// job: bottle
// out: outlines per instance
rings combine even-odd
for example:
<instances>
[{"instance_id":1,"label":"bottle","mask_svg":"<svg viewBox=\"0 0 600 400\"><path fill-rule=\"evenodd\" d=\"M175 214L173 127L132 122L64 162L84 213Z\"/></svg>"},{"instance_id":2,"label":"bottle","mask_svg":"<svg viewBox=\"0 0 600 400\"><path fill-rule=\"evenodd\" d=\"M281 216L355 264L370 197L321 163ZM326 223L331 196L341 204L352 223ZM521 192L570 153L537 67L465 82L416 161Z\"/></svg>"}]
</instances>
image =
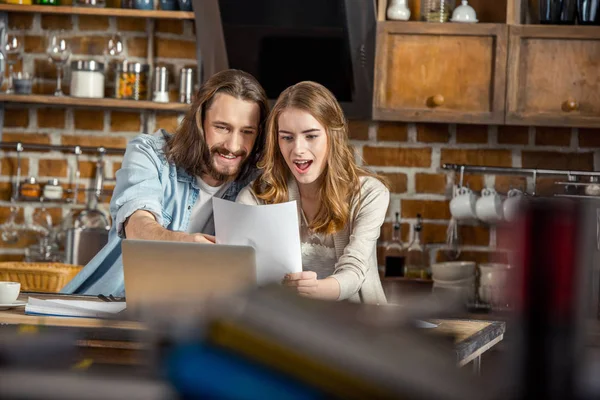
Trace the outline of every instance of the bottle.
<instances>
[{"instance_id":1,"label":"bottle","mask_svg":"<svg viewBox=\"0 0 600 400\"><path fill-rule=\"evenodd\" d=\"M401 228L398 211L396 212L395 217L396 218L393 226L392 240L385 249L385 277L400 277L404 276L405 264L405 247L401 240Z\"/></svg>"},{"instance_id":2,"label":"bottle","mask_svg":"<svg viewBox=\"0 0 600 400\"><path fill-rule=\"evenodd\" d=\"M578 12L578 21L580 25L593 25L599 22L598 15L600 3L600 0L578 0L577 4Z\"/></svg>"},{"instance_id":3,"label":"bottle","mask_svg":"<svg viewBox=\"0 0 600 400\"><path fill-rule=\"evenodd\" d=\"M540 0L539 5L540 24L550 24L571 25L575 23L577 0Z\"/></svg>"},{"instance_id":4,"label":"bottle","mask_svg":"<svg viewBox=\"0 0 600 400\"><path fill-rule=\"evenodd\" d=\"M420 214L417 214L417 222L414 228L414 237L406 251L405 275L407 278L426 279L428 278L427 264L426 254L421 240L422 226L422 219Z\"/></svg>"},{"instance_id":5,"label":"bottle","mask_svg":"<svg viewBox=\"0 0 600 400\"><path fill-rule=\"evenodd\" d=\"M407 0L390 0L390 4L387 10L386 16L390 20L397 20L408 21L410 17L411 12L407 5Z\"/></svg>"}]
</instances>

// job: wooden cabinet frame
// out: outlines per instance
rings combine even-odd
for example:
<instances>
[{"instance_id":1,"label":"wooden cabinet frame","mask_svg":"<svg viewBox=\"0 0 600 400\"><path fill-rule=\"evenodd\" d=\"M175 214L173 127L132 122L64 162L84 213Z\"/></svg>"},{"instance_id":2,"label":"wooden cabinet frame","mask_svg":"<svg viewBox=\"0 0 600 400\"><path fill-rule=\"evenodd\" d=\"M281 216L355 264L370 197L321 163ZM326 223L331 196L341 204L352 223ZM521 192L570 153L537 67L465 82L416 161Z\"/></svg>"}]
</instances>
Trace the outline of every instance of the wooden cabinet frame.
<instances>
[{"instance_id":1,"label":"wooden cabinet frame","mask_svg":"<svg viewBox=\"0 0 600 400\"><path fill-rule=\"evenodd\" d=\"M454 24L450 23L442 24L415 22L402 22L388 21L378 23L376 58L375 67L373 119L378 120L398 120L407 121L446 122L453 123L457 122L489 124L504 124L505 112L505 93L508 31L506 24ZM490 102L491 108L484 112L473 111L447 110L432 107L395 109L386 107L384 103L387 80L388 39L394 34L457 36L468 36L491 37L493 41L493 62L490 86L491 97Z\"/></svg>"},{"instance_id":2,"label":"wooden cabinet frame","mask_svg":"<svg viewBox=\"0 0 600 400\"><path fill-rule=\"evenodd\" d=\"M526 68L522 55L526 48L523 42L528 39L587 40L600 42L600 31L599 27L573 26L516 25L509 26L509 50L507 90L506 123L510 125L529 125L595 127L600 126L600 115L582 115L576 111L571 112L561 111L560 103L568 99L557 99L557 107L556 111L547 112L519 110L520 98L523 94L522 81L523 68ZM600 69L597 74L600 78ZM539 72L544 75L544 70Z\"/></svg>"}]
</instances>

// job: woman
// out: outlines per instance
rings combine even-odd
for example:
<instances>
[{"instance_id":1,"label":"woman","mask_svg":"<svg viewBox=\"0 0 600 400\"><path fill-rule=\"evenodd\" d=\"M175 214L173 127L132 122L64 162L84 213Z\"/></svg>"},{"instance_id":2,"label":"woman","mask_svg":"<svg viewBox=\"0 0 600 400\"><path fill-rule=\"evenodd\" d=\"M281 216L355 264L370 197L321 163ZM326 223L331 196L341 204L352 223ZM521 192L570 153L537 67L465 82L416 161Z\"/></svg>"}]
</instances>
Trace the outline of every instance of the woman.
<instances>
[{"instance_id":1,"label":"woman","mask_svg":"<svg viewBox=\"0 0 600 400\"><path fill-rule=\"evenodd\" d=\"M285 275L283 284L295 288L300 294L321 299L346 300L382 305L386 300L378 274L376 245L389 203L389 190L380 178L356 165L352 149L348 141L347 124L341 108L332 93L321 85L313 82L302 82L286 89L279 97L267 121L265 153L257 166L264 171L259 178L240 192L237 201L246 204L271 204L297 200L299 212L303 272Z\"/></svg>"}]
</instances>

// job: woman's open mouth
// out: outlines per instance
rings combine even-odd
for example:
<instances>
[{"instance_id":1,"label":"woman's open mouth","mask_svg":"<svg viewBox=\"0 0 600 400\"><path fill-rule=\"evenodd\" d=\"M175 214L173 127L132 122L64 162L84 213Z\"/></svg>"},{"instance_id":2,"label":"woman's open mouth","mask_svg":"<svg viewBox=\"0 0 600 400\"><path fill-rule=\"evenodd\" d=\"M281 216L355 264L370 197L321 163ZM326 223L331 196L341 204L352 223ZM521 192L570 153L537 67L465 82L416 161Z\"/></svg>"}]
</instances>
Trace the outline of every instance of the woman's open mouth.
<instances>
[{"instance_id":1,"label":"woman's open mouth","mask_svg":"<svg viewBox=\"0 0 600 400\"><path fill-rule=\"evenodd\" d=\"M313 162L312 160L297 160L293 162L296 169L299 174L303 174L307 173L310 167Z\"/></svg>"}]
</instances>

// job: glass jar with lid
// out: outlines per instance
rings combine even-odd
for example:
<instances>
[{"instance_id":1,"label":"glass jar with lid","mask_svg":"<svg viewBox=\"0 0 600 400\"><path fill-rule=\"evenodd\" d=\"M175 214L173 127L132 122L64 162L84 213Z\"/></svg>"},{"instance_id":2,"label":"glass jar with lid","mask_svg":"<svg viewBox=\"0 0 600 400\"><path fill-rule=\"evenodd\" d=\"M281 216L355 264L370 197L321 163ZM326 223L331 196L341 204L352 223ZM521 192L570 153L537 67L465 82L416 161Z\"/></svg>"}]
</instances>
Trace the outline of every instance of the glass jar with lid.
<instances>
[{"instance_id":1,"label":"glass jar with lid","mask_svg":"<svg viewBox=\"0 0 600 400\"><path fill-rule=\"evenodd\" d=\"M421 0L421 20L428 22L447 22L452 15L453 10L455 6L455 0Z\"/></svg>"},{"instance_id":2,"label":"glass jar with lid","mask_svg":"<svg viewBox=\"0 0 600 400\"><path fill-rule=\"evenodd\" d=\"M71 76L70 93L72 97L89 98L104 98L105 90L104 84L105 80L104 73L104 64L93 60L79 60L71 62Z\"/></svg>"},{"instance_id":3,"label":"glass jar with lid","mask_svg":"<svg viewBox=\"0 0 600 400\"><path fill-rule=\"evenodd\" d=\"M44 199L52 201L57 201L62 200L63 196L63 189L60 185L58 179L51 179L46 184L43 189L43 195Z\"/></svg>"},{"instance_id":4,"label":"glass jar with lid","mask_svg":"<svg viewBox=\"0 0 600 400\"><path fill-rule=\"evenodd\" d=\"M35 177L31 176L21 183L19 197L23 200L39 200L42 194L42 188Z\"/></svg>"},{"instance_id":5,"label":"glass jar with lid","mask_svg":"<svg viewBox=\"0 0 600 400\"><path fill-rule=\"evenodd\" d=\"M115 96L118 99L147 100L148 88L149 68L150 68L148 64L125 62L117 65L116 76L116 82L115 87L116 91Z\"/></svg>"}]
</instances>

